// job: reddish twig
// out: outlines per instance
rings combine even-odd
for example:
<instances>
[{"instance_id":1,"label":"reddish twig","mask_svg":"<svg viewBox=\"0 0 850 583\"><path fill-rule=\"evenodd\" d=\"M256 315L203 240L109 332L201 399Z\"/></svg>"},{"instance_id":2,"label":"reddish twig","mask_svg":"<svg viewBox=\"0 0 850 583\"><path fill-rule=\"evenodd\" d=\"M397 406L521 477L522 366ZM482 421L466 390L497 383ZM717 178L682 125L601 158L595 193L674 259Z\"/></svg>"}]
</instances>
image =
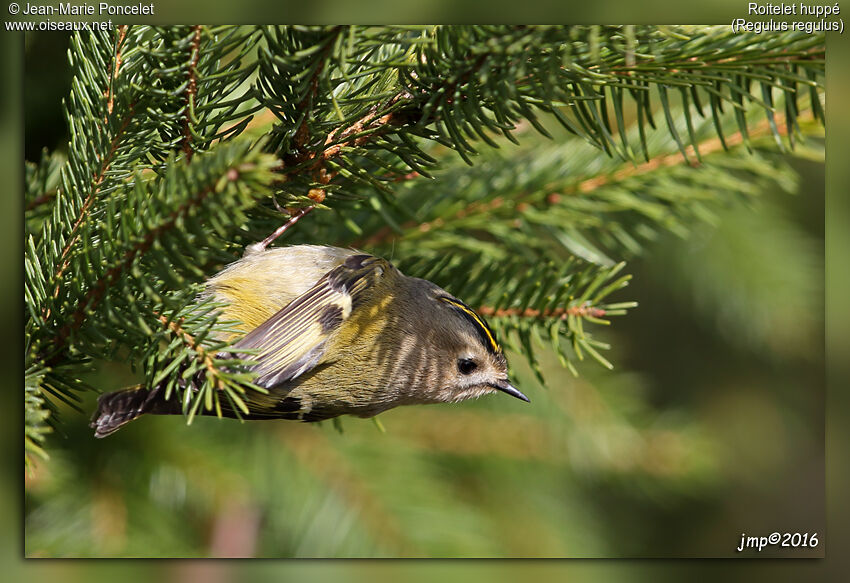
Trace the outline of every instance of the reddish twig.
<instances>
[{"instance_id":1,"label":"reddish twig","mask_svg":"<svg viewBox=\"0 0 850 583\"><path fill-rule=\"evenodd\" d=\"M305 207L293 211L288 221L268 236L261 242L250 245L248 249L251 251L260 251L264 250L274 241L281 236L291 227L299 221L304 216L310 212L316 207L314 206Z\"/></svg>"},{"instance_id":2,"label":"reddish twig","mask_svg":"<svg viewBox=\"0 0 850 583\"><path fill-rule=\"evenodd\" d=\"M612 182L620 182L630 177L642 175L663 167L675 166L683 162L693 167L699 167L700 163L696 161L696 150L693 145L687 145L685 150L689 158L683 160L680 152L657 157L636 166L627 166L609 175L596 177L582 181L570 188L566 193L586 193ZM723 149L723 142L720 138L716 137L708 140L699 145L700 155L711 154ZM764 120L749 131L750 138L756 138L770 134L772 130L768 121ZM726 138L726 147L740 146L744 141L744 135L739 131ZM775 120L779 134L783 136L787 134L784 115L776 115ZM547 201L554 204L560 200L558 193L552 193L546 197Z\"/></svg>"},{"instance_id":3,"label":"reddish twig","mask_svg":"<svg viewBox=\"0 0 850 583\"><path fill-rule=\"evenodd\" d=\"M395 183L403 182L417 178L422 175L418 172L414 171L404 174L398 174L392 175L392 174L382 177L387 181Z\"/></svg>"},{"instance_id":4,"label":"reddish twig","mask_svg":"<svg viewBox=\"0 0 850 583\"><path fill-rule=\"evenodd\" d=\"M496 317L506 317L515 316L527 318L552 319L554 318L565 319L570 316L599 318L605 316L606 312L604 309L585 304L563 308L559 308L540 310L530 308L522 309L514 308L498 309L488 306L482 306L478 308L478 312L482 315Z\"/></svg>"}]
</instances>

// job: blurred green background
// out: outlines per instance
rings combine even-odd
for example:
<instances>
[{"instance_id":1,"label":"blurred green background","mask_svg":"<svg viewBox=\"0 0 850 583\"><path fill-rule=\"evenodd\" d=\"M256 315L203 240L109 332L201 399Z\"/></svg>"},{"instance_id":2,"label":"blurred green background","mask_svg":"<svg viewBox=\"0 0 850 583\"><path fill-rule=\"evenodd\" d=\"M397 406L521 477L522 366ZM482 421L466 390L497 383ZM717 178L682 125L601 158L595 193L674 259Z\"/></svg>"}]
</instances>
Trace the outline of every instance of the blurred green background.
<instances>
[{"instance_id":1,"label":"blurred green background","mask_svg":"<svg viewBox=\"0 0 850 583\"><path fill-rule=\"evenodd\" d=\"M686 239L662 236L641 260L628 264L635 278L622 299L639 301L639 306L599 336L612 344L612 373L587 362L576 380L552 358L543 358L544 388L513 354L518 386L533 399L531 405L495 398L448 406L401 408L380 415L386 434L369 421L345 418L341 434L331 424L255 423L199 419L189 428L179 418L144 418L106 440L93 439L87 416L65 409L61 430L47 442L51 458L26 476L24 508L24 553L31 557L734 557L742 534L764 537L774 531L824 534L824 185L823 140L817 141L789 158L799 178L796 195L766 191L755 204L721 210L713 224L696 226ZM42 147L59 148L67 139L60 105L71 81L63 67L66 36L51 34L28 37L24 54L25 158L35 160ZM138 379L122 363L104 363L90 382L106 392ZM748 556L823 556L824 545L811 549L747 551ZM204 574L188 564L175 574L182 579ZM82 407L91 412L97 395L91 394Z\"/></svg>"}]
</instances>

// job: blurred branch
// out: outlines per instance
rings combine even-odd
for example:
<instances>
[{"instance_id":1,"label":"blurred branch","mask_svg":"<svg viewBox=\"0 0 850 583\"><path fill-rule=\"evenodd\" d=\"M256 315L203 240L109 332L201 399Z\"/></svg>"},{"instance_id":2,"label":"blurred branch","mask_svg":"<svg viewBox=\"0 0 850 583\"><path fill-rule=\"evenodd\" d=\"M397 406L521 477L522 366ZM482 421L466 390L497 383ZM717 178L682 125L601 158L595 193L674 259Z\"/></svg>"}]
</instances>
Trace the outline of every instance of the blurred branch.
<instances>
[{"instance_id":1,"label":"blurred branch","mask_svg":"<svg viewBox=\"0 0 850 583\"><path fill-rule=\"evenodd\" d=\"M30 211L35 209L41 205L51 202L54 200L57 194L58 190L54 189L36 197L27 203L25 207L25 211Z\"/></svg>"},{"instance_id":2,"label":"blurred branch","mask_svg":"<svg viewBox=\"0 0 850 583\"><path fill-rule=\"evenodd\" d=\"M645 162L635 165L624 161L620 170L579 181L574 185L557 192L551 192L543 199L550 204L557 204L563 196L579 193L588 193L602 186L623 181L628 178L647 174L662 168L685 164L697 169L702 163L697 160L696 153L706 155L722 151L742 144L745 140L743 133L739 130L723 140L717 137L709 137L696 146L688 145L685 150L694 158L690 159L680 153L658 155ZM429 221L419 222L411 220L401 224L400 229L394 229L388 225L381 228L367 238L359 239L351 243L353 247L366 249L388 244L404 236L404 231L416 230L422 234L472 216L485 216L511 202L521 212L526 209L528 204L540 198L536 193L519 193L511 197L497 196L488 201L472 202L448 217L442 217ZM773 123L765 120L756 124L749 132L749 139L765 137L773 133ZM780 114L776 116L776 131L783 136L788 135L784 115Z\"/></svg>"},{"instance_id":3,"label":"blurred branch","mask_svg":"<svg viewBox=\"0 0 850 583\"><path fill-rule=\"evenodd\" d=\"M288 426L281 424L279 431L280 441L288 450L293 452L300 465L308 469L330 487L339 496L347 501L347 506L356 509L359 517L368 528L382 548L390 550L394 556L416 557L419 553L394 516L384 505L383 501L370 490L369 483L356 473L350 462L327 439L320 431Z\"/></svg>"}]
</instances>

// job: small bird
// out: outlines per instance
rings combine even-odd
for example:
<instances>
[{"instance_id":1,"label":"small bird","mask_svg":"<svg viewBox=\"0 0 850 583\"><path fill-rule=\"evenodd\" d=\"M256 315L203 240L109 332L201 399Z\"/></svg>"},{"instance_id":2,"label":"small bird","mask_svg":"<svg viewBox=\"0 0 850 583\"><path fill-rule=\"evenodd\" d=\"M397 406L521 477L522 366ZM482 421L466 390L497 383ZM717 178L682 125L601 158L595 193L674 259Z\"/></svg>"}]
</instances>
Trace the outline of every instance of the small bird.
<instances>
[{"instance_id":1,"label":"small bird","mask_svg":"<svg viewBox=\"0 0 850 583\"><path fill-rule=\"evenodd\" d=\"M324 246L303 245L269 249L255 249L208 280L202 296L224 303L220 318L241 323L242 336L229 348L233 354L250 360L254 383L268 390L268 394L248 390L245 399L249 414L222 407L222 416L249 419L290 419L312 422L347 414L367 418L399 405L455 402L499 391L525 401L530 400L509 382L505 355L488 323L465 304L428 280L406 276L384 259L353 250ZM92 424L96 437L105 437L141 414L182 414L182 407L176 396L166 402L159 387L138 386L100 396Z\"/></svg>"}]
</instances>

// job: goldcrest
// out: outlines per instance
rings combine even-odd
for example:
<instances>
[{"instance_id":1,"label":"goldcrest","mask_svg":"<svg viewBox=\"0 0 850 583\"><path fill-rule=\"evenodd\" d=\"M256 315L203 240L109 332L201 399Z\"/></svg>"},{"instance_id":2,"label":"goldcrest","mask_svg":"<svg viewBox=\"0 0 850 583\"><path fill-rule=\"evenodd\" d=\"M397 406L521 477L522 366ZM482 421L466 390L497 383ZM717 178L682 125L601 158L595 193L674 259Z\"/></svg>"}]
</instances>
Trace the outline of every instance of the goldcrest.
<instances>
[{"instance_id":1,"label":"goldcrest","mask_svg":"<svg viewBox=\"0 0 850 583\"><path fill-rule=\"evenodd\" d=\"M268 389L268 394L249 390L244 398L249 414L222 407L222 416L250 419L288 419L318 421L346 414L367 418L399 405L455 402L499 391L528 402L528 398L508 381L506 357L487 322L464 303L429 281L404 275L388 261L353 250L322 246L302 245L250 252L207 281L204 295L224 304L220 318L241 323L242 336L229 349L236 355L251 361L255 384ZM98 438L109 434L141 414L179 414L183 411L175 394L166 402L159 387L137 387L100 396L93 424Z\"/></svg>"}]
</instances>

